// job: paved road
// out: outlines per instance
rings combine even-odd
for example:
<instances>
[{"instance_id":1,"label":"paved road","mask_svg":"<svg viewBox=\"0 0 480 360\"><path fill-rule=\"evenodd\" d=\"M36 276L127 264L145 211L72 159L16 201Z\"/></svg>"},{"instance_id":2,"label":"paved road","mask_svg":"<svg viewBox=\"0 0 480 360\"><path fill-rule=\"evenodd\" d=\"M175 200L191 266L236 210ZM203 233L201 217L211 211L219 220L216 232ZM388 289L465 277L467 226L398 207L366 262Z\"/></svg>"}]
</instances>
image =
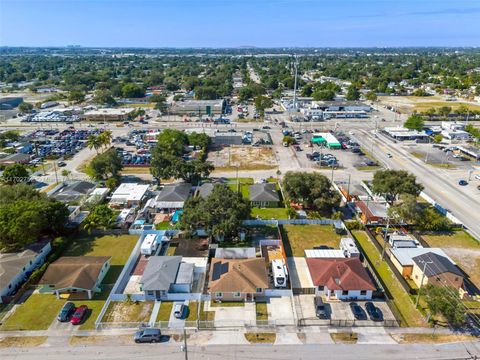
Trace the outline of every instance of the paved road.
<instances>
[{"instance_id":1,"label":"paved road","mask_svg":"<svg viewBox=\"0 0 480 360\"><path fill-rule=\"evenodd\" d=\"M387 167L393 169L404 169L414 174L417 178L425 187L425 193L433 198L437 201L445 208L451 211L457 218L463 222L473 235L480 239L480 202L478 198L466 192L458 186L456 179L446 170L436 168L426 165L420 160L414 157L405 150L395 144L382 135L375 138L373 134L365 130L360 130L362 136L357 136L357 140L370 151L373 147L373 152L377 159ZM388 158L387 153L391 153L393 158Z\"/></svg>"},{"instance_id":2,"label":"paved road","mask_svg":"<svg viewBox=\"0 0 480 360\"><path fill-rule=\"evenodd\" d=\"M188 346L188 356L189 360L204 359L236 359L240 360L255 359L281 360L300 359L320 359L322 353L328 356L324 358L334 358L328 354L334 354L335 359L377 360L418 359L474 359L475 355L480 356L480 349L477 343L456 343L443 345L291 345L274 346L268 345L227 345L205 346ZM173 344L151 344L115 346L100 346L96 345L71 347L65 346L57 346L17 349L3 349L0 353L1 360L19 359L38 359L61 360L73 357L77 359L167 359L184 359L185 355L180 348L180 343Z\"/></svg>"}]
</instances>

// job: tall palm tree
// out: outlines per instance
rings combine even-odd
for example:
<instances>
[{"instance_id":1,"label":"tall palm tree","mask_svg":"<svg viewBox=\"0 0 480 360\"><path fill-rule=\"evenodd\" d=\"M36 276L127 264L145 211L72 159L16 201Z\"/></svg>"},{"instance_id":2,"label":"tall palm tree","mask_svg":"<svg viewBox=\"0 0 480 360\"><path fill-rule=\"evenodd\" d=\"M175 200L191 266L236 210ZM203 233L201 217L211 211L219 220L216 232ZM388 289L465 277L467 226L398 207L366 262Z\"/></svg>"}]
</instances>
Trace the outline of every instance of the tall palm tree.
<instances>
[{"instance_id":1,"label":"tall palm tree","mask_svg":"<svg viewBox=\"0 0 480 360\"><path fill-rule=\"evenodd\" d=\"M87 145L89 149L95 149L95 150L98 156L98 149L102 146L102 142L100 137L92 134L87 139Z\"/></svg>"},{"instance_id":2,"label":"tall palm tree","mask_svg":"<svg viewBox=\"0 0 480 360\"><path fill-rule=\"evenodd\" d=\"M112 132L109 130L105 130L99 135L98 136L100 140L101 145L107 148L110 144L112 140Z\"/></svg>"}]
</instances>

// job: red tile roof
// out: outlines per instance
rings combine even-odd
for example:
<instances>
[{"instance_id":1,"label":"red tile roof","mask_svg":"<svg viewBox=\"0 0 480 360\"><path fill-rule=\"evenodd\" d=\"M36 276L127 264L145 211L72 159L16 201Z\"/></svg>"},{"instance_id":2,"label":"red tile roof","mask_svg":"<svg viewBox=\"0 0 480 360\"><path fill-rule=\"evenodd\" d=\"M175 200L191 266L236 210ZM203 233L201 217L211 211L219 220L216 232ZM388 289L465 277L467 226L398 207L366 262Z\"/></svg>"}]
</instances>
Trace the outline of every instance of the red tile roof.
<instances>
[{"instance_id":1,"label":"red tile roof","mask_svg":"<svg viewBox=\"0 0 480 360\"><path fill-rule=\"evenodd\" d=\"M364 267L358 258L307 258L306 260L314 286L325 286L330 290L374 290L376 289Z\"/></svg>"}]
</instances>

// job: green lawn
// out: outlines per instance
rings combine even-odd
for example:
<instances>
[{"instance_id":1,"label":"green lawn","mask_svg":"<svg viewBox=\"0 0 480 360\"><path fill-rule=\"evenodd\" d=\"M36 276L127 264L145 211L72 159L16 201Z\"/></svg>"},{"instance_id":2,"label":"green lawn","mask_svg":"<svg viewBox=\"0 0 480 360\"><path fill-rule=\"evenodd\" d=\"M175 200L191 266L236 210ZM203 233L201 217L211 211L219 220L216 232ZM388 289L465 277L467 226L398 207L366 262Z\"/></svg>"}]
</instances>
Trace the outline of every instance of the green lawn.
<instances>
[{"instance_id":1,"label":"green lawn","mask_svg":"<svg viewBox=\"0 0 480 360\"><path fill-rule=\"evenodd\" d=\"M305 257L304 250L307 249L312 249L316 246L324 245L338 250L341 237L341 235L336 234L332 225L289 225L283 225L284 233L284 245L287 256L301 257Z\"/></svg>"},{"instance_id":2,"label":"green lawn","mask_svg":"<svg viewBox=\"0 0 480 360\"><path fill-rule=\"evenodd\" d=\"M155 225L155 229L158 230L167 230L171 228L173 226L171 226L169 221L164 221Z\"/></svg>"},{"instance_id":3,"label":"green lawn","mask_svg":"<svg viewBox=\"0 0 480 360\"><path fill-rule=\"evenodd\" d=\"M240 184L240 191L243 197L247 199L249 198L249 184L241 183ZM232 183L228 184L228 186L230 189L236 192L238 189L238 184L236 183Z\"/></svg>"},{"instance_id":4,"label":"green lawn","mask_svg":"<svg viewBox=\"0 0 480 360\"><path fill-rule=\"evenodd\" d=\"M457 230L452 232L444 233L438 233L434 234L422 235L423 239L432 247L449 248L459 248L476 249L480 249L480 242L476 240L469 234L462 230Z\"/></svg>"},{"instance_id":5,"label":"green lawn","mask_svg":"<svg viewBox=\"0 0 480 360\"><path fill-rule=\"evenodd\" d=\"M159 312L158 312L156 321L158 322L163 321L169 321L173 306L173 302L171 301L162 301L160 307Z\"/></svg>"},{"instance_id":6,"label":"green lawn","mask_svg":"<svg viewBox=\"0 0 480 360\"><path fill-rule=\"evenodd\" d=\"M198 318L198 301L190 301L188 307L188 315L186 319L186 321L196 321Z\"/></svg>"},{"instance_id":7,"label":"green lawn","mask_svg":"<svg viewBox=\"0 0 480 360\"><path fill-rule=\"evenodd\" d=\"M268 320L268 316L267 303L263 302L256 302L256 320Z\"/></svg>"},{"instance_id":8,"label":"green lawn","mask_svg":"<svg viewBox=\"0 0 480 360\"><path fill-rule=\"evenodd\" d=\"M211 307L244 307L245 305L246 304L242 301L237 301L239 302L233 301L225 301L219 302L211 301L210 306Z\"/></svg>"},{"instance_id":9,"label":"green lawn","mask_svg":"<svg viewBox=\"0 0 480 360\"><path fill-rule=\"evenodd\" d=\"M206 311L205 308L205 302L204 302L200 304L200 321L214 321L215 317L215 311Z\"/></svg>"},{"instance_id":10,"label":"green lawn","mask_svg":"<svg viewBox=\"0 0 480 360\"><path fill-rule=\"evenodd\" d=\"M421 326L426 326L420 314L416 309L409 296L397 279L388 265L385 261L381 261L381 255L364 231L352 231L353 234L362 248L363 252L377 272L387 290L392 296L394 305L397 308L403 319L402 325L414 327Z\"/></svg>"},{"instance_id":11,"label":"green lawn","mask_svg":"<svg viewBox=\"0 0 480 360\"><path fill-rule=\"evenodd\" d=\"M253 207L251 211L251 215L253 218L268 219L266 220L275 219L288 219L287 210L286 208L259 208Z\"/></svg>"},{"instance_id":12,"label":"green lawn","mask_svg":"<svg viewBox=\"0 0 480 360\"><path fill-rule=\"evenodd\" d=\"M108 272L103 281L104 284L114 284L132 251L139 238L139 235L90 235L82 234L73 239L64 256L111 256L110 270Z\"/></svg>"}]
</instances>

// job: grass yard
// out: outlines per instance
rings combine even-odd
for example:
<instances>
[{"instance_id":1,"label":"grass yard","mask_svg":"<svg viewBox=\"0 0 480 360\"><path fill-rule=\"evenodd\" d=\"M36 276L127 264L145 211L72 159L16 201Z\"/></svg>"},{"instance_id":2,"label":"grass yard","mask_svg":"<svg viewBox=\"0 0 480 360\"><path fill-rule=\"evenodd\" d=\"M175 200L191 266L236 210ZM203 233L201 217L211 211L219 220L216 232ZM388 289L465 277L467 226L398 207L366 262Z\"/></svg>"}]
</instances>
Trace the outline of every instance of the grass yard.
<instances>
[{"instance_id":1,"label":"grass yard","mask_svg":"<svg viewBox=\"0 0 480 360\"><path fill-rule=\"evenodd\" d=\"M470 110L480 110L480 106L466 103L458 102L436 101L419 101L414 105L414 109L418 112L423 112L431 108L437 108L445 106L450 107L454 110L458 109L461 105L467 106L466 107Z\"/></svg>"},{"instance_id":2,"label":"grass yard","mask_svg":"<svg viewBox=\"0 0 480 360\"><path fill-rule=\"evenodd\" d=\"M158 322L163 321L169 321L173 306L173 302L171 301L162 301L160 307L159 312L158 312L156 321Z\"/></svg>"},{"instance_id":3,"label":"grass yard","mask_svg":"<svg viewBox=\"0 0 480 360\"><path fill-rule=\"evenodd\" d=\"M176 250L178 246L178 243L170 243L168 248L167 251L166 256L174 256Z\"/></svg>"},{"instance_id":4,"label":"grass yard","mask_svg":"<svg viewBox=\"0 0 480 360\"><path fill-rule=\"evenodd\" d=\"M236 301L225 301L219 302L211 301L210 306L211 307L244 307L245 305L246 304L242 301L234 302Z\"/></svg>"},{"instance_id":5,"label":"grass yard","mask_svg":"<svg viewBox=\"0 0 480 360\"><path fill-rule=\"evenodd\" d=\"M122 175L141 174L150 174L150 167L127 167L129 166L122 168L121 173Z\"/></svg>"},{"instance_id":6,"label":"grass yard","mask_svg":"<svg viewBox=\"0 0 480 360\"><path fill-rule=\"evenodd\" d=\"M437 334L415 333L405 333L401 334L396 334L391 337L396 341L401 344L424 343L446 343L455 342L472 341L476 341L479 339L474 336L463 334Z\"/></svg>"},{"instance_id":7,"label":"grass yard","mask_svg":"<svg viewBox=\"0 0 480 360\"><path fill-rule=\"evenodd\" d=\"M34 347L38 346L42 344L47 340L48 336L23 336L19 337L5 337L0 339L0 348L17 347Z\"/></svg>"},{"instance_id":8,"label":"grass yard","mask_svg":"<svg viewBox=\"0 0 480 360\"><path fill-rule=\"evenodd\" d=\"M238 187L238 184L236 183L230 183L232 184L228 184L228 186L232 191L237 192L239 188L241 193L243 198L248 199L249 197L249 184L240 183L240 187Z\"/></svg>"},{"instance_id":9,"label":"grass yard","mask_svg":"<svg viewBox=\"0 0 480 360\"><path fill-rule=\"evenodd\" d=\"M363 252L377 272L387 290L391 295L393 299L393 302L403 319L402 326L411 326L413 327L426 325L420 314L416 309L409 296L393 273L386 262L381 260L381 255L364 231L352 231L353 234L362 248Z\"/></svg>"},{"instance_id":10,"label":"grass yard","mask_svg":"<svg viewBox=\"0 0 480 360\"><path fill-rule=\"evenodd\" d=\"M153 301L137 302L130 302L124 301L122 302L111 302L104 315L101 322L148 322L153 308Z\"/></svg>"},{"instance_id":11,"label":"grass yard","mask_svg":"<svg viewBox=\"0 0 480 360\"><path fill-rule=\"evenodd\" d=\"M339 246L341 235L336 234L332 225L293 225L289 224L283 226L285 252L287 256L301 257L305 257L304 250L307 249L312 249L317 246L326 246L337 249Z\"/></svg>"},{"instance_id":12,"label":"grass yard","mask_svg":"<svg viewBox=\"0 0 480 360\"><path fill-rule=\"evenodd\" d=\"M139 238L139 235L93 235L81 234L73 239L64 256L111 256L110 268L107 274L103 280L103 284L114 284L132 251Z\"/></svg>"},{"instance_id":13,"label":"grass yard","mask_svg":"<svg viewBox=\"0 0 480 360\"><path fill-rule=\"evenodd\" d=\"M186 321L194 321L198 320L198 301L190 301L188 305L188 317L187 315Z\"/></svg>"},{"instance_id":14,"label":"grass yard","mask_svg":"<svg viewBox=\"0 0 480 360\"><path fill-rule=\"evenodd\" d=\"M251 211L251 215L253 218L268 219L266 220L275 219L288 219L287 210L286 208L259 208L253 207Z\"/></svg>"},{"instance_id":15,"label":"grass yard","mask_svg":"<svg viewBox=\"0 0 480 360\"><path fill-rule=\"evenodd\" d=\"M206 311L205 308L205 302L200 304L200 321L214 321L215 317L215 311Z\"/></svg>"},{"instance_id":16,"label":"grass yard","mask_svg":"<svg viewBox=\"0 0 480 360\"><path fill-rule=\"evenodd\" d=\"M274 344L273 343L275 342L276 338L276 334L274 333L245 333L244 335L247 341L251 343Z\"/></svg>"},{"instance_id":17,"label":"grass yard","mask_svg":"<svg viewBox=\"0 0 480 360\"><path fill-rule=\"evenodd\" d=\"M452 232L444 233L430 234L422 235L422 237L431 247L450 248L480 249L480 242L476 240L470 235L466 232L462 230L457 230Z\"/></svg>"},{"instance_id":18,"label":"grass yard","mask_svg":"<svg viewBox=\"0 0 480 360\"><path fill-rule=\"evenodd\" d=\"M172 228L169 221L164 221L155 225L155 229L158 230L167 230L171 228Z\"/></svg>"},{"instance_id":19,"label":"grass yard","mask_svg":"<svg viewBox=\"0 0 480 360\"><path fill-rule=\"evenodd\" d=\"M268 320L268 314L267 303L263 302L256 302L256 320Z\"/></svg>"},{"instance_id":20,"label":"grass yard","mask_svg":"<svg viewBox=\"0 0 480 360\"><path fill-rule=\"evenodd\" d=\"M332 339L336 344L340 343L341 344L355 344L358 340L358 334L353 332L339 332L337 333L330 333L330 335Z\"/></svg>"}]
</instances>

